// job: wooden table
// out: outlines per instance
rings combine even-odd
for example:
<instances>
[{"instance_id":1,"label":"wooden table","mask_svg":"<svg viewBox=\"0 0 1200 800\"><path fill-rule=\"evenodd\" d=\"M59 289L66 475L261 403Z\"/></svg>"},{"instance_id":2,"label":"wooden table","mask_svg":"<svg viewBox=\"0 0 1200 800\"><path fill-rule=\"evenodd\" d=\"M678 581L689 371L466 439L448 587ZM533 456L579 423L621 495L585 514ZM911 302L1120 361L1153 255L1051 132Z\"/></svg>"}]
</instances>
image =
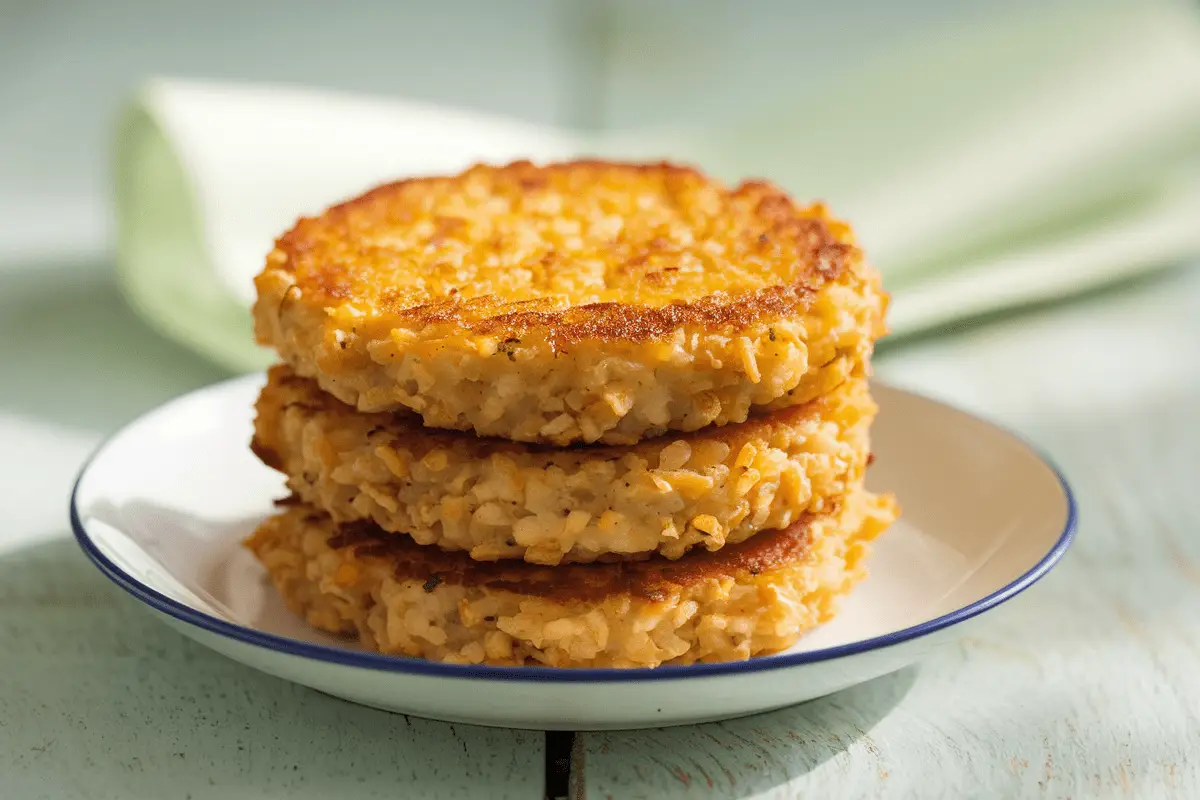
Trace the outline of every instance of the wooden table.
<instances>
[{"instance_id":1,"label":"wooden table","mask_svg":"<svg viewBox=\"0 0 1200 800\"><path fill-rule=\"evenodd\" d=\"M548 771L565 792L567 747L571 793L590 798L825 797L1199 797L1200 787L1200 269L1183 270L1058 307L894 347L879 359L883 376L997 418L1032 438L1057 459L1078 492L1083 517L1077 544L1060 567L1033 590L990 615L967 638L916 667L800 707L731 722L657 731L555 735L449 725L355 707L244 668L194 644L153 619L89 565L69 538L64 506L75 469L103 434L165 398L223 377L216 370L151 334L127 312L103 264L5 265L0 272L0 542L0 798L289 798L542 797Z\"/></svg>"}]
</instances>

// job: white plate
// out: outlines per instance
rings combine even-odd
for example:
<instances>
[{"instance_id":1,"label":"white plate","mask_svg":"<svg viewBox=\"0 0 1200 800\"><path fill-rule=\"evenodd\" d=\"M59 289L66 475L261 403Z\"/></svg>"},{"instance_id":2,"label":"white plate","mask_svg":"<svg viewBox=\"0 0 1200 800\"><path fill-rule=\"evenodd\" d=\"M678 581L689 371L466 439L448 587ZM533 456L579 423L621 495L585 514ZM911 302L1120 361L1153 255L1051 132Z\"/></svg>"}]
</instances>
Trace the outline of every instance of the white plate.
<instances>
[{"instance_id":1,"label":"white plate","mask_svg":"<svg viewBox=\"0 0 1200 800\"><path fill-rule=\"evenodd\" d=\"M1045 574L1063 556L1075 532L1075 506L1064 480L1031 448L1002 429L934 401L880 385L873 387L882 410L873 432L872 489L895 491L905 512L901 520L877 542L869 578L849 597L839 616L784 653L743 662L631 670L449 665L370 653L308 628L286 610L255 561L238 543L284 493L281 476L261 465L248 451L253 403L262 376L251 376L212 386L174 401L133 422L103 445L83 469L72 498L71 521L82 548L103 572L185 634L252 667L358 703L450 721L541 729L633 728L699 722L770 710L827 694L907 666L935 645L961 634L956 627L1021 592Z\"/></svg>"}]
</instances>

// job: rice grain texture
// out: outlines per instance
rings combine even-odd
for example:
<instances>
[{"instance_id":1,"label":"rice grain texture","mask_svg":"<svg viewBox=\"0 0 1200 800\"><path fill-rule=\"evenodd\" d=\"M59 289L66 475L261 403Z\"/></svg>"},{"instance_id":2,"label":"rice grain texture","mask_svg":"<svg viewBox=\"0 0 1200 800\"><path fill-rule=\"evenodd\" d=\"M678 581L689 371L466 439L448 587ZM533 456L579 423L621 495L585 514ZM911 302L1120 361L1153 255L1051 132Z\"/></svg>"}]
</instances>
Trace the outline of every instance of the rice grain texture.
<instances>
[{"instance_id":1,"label":"rice grain texture","mask_svg":"<svg viewBox=\"0 0 1200 800\"><path fill-rule=\"evenodd\" d=\"M290 490L340 523L366 519L395 534L411 536L417 543L465 551L478 561L516 558L547 565L659 554L677 559L693 548L712 550L747 539L762 529L785 528L806 513L823 513L863 477L869 452L868 428L877 410L864 379L846 377L852 368L835 361L821 374L818 397L805 404L765 413L739 424L656 438L629 447L599 446L559 449L423 428L415 415L358 413L283 366L273 368L258 403L253 448L264 461L285 473Z\"/></svg>"},{"instance_id":2,"label":"rice grain texture","mask_svg":"<svg viewBox=\"0 0 1200 800\"><path fill-rule=\"evenodd\" d=\"M371 650L452 663L511 665L541 664L559 667L653 667L663 664L739 660L788 648L805 632L834 616L839 600L865 576L864 560L870 543L896 516L892 499L857 490L846 497L839 511L806 518L785 530L763 533L744 543L674 561L659 559L628 563L569 565L547 568L516 562L483 563L360 526L339 529L326 515L298 504L265 521L247 542L291 609L317 628L357 638Z\"/></svg>"}]
</instances>

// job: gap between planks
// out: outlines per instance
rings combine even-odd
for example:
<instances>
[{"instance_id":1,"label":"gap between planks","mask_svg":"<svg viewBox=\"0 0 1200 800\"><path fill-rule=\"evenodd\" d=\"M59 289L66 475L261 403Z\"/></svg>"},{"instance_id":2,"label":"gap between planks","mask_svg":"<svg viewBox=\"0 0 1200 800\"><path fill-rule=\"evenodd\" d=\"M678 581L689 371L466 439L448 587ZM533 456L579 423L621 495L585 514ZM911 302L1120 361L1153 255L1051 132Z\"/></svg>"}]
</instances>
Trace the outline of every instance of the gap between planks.
<instances>
[{"instance_id":1,"label":"gap between planks","mask_svg":"<svg viewBox=\"0 0 1200 800\"><path fill-rule=\"evenodd\" d=\"M570 795L570 784L573 750L577 733L570 731L547 731L545 735L545 800L566 800Z\"/></svg>"}]
</instances>

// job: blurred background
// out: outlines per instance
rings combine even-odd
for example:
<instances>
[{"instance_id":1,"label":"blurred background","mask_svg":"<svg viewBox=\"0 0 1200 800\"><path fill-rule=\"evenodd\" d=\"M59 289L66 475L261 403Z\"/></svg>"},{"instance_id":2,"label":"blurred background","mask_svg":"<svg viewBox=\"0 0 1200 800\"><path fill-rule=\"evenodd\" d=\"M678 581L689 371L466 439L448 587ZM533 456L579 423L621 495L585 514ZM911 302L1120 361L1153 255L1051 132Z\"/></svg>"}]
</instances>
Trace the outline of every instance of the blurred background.
<instances>
[{"instance_id":1,"label":"blurred background","mask_svg":"<svg viewBox=\"0 0 1200 800\"><path fill-rule=\"evenodd\" d=\"M281 82L449 104L509 115L536 122L588 129L623 128L683 119L702 124L803 92L888 45L988 11L988 0L915 0L901 4L870 0L830 3L763 0L750 9L734 0L642 3L635 0L540 0L330 4L326 2L271 0L190 3L143 0L0 0L0 211L7 222L0 243L0 257L57 253L91 253L112 247L110 160L117 109L140 82L158 75L236 81ZM1042 3L1018 0L1008 6L1037 9Z\"/></svg>"},{"instance_id":2,"label":"blurred background","mask_svg":"<svg viewBox=\"0 0 1200 800\"><path fill-rule=\"evenodd\" d=\"M813 125L850 140L866 137L885 140L896 117L936 114L938 91L967 82L973 103L952 95L941 106L958 119L987 118L989 90L1001 96L1010 77L1023 90L1021 70L1034 63L1034 76L1048 85L1074 68L1090 69L1100 81L1105 60L1116 63L1130 54L1106 53L1113 30L1146 23L1156 30L1182 24L1162 10L1179 4L1143 1L1058 2L965 0L852 0L842 3L712 0L642 3L635 0L518 0L501 4L472 0L420 3L356 3L346 7L303 1L181 3L120 0L98 4L72 0L0 0L0 211L7 222L0 244L0 257L97 253L113 247L112 158L118 110L135 89L154 77L318 87L398 100L426 101L581 131L638 131L659 126L739 134L732 147L767 146L772 158L750 163L774 178L808 156L788 146L788 137ZM866 70L868 88L886 90L866 99L888 108L889 116L876 132L859 130L853 117L831 125L830 110L814 104L822 91ZM943 50L957 39L968 58L949 50L929 64L935 74L923 76L912 55ZM1123 21L1090 32L1080 29L1122 7L1136 10ZM801 196L829 193L830 185L789 186ZM847 159L828 168L852 174L859 167ZM897 73L912 78L889 87L882 77ZM1120 123L1121 108L1109 108L1107 123ZM1181 106L1195 102L1194 94L1176 97ZM1092 51L1074 52L1073 38Z\"/></svg>"}]
</instances>

